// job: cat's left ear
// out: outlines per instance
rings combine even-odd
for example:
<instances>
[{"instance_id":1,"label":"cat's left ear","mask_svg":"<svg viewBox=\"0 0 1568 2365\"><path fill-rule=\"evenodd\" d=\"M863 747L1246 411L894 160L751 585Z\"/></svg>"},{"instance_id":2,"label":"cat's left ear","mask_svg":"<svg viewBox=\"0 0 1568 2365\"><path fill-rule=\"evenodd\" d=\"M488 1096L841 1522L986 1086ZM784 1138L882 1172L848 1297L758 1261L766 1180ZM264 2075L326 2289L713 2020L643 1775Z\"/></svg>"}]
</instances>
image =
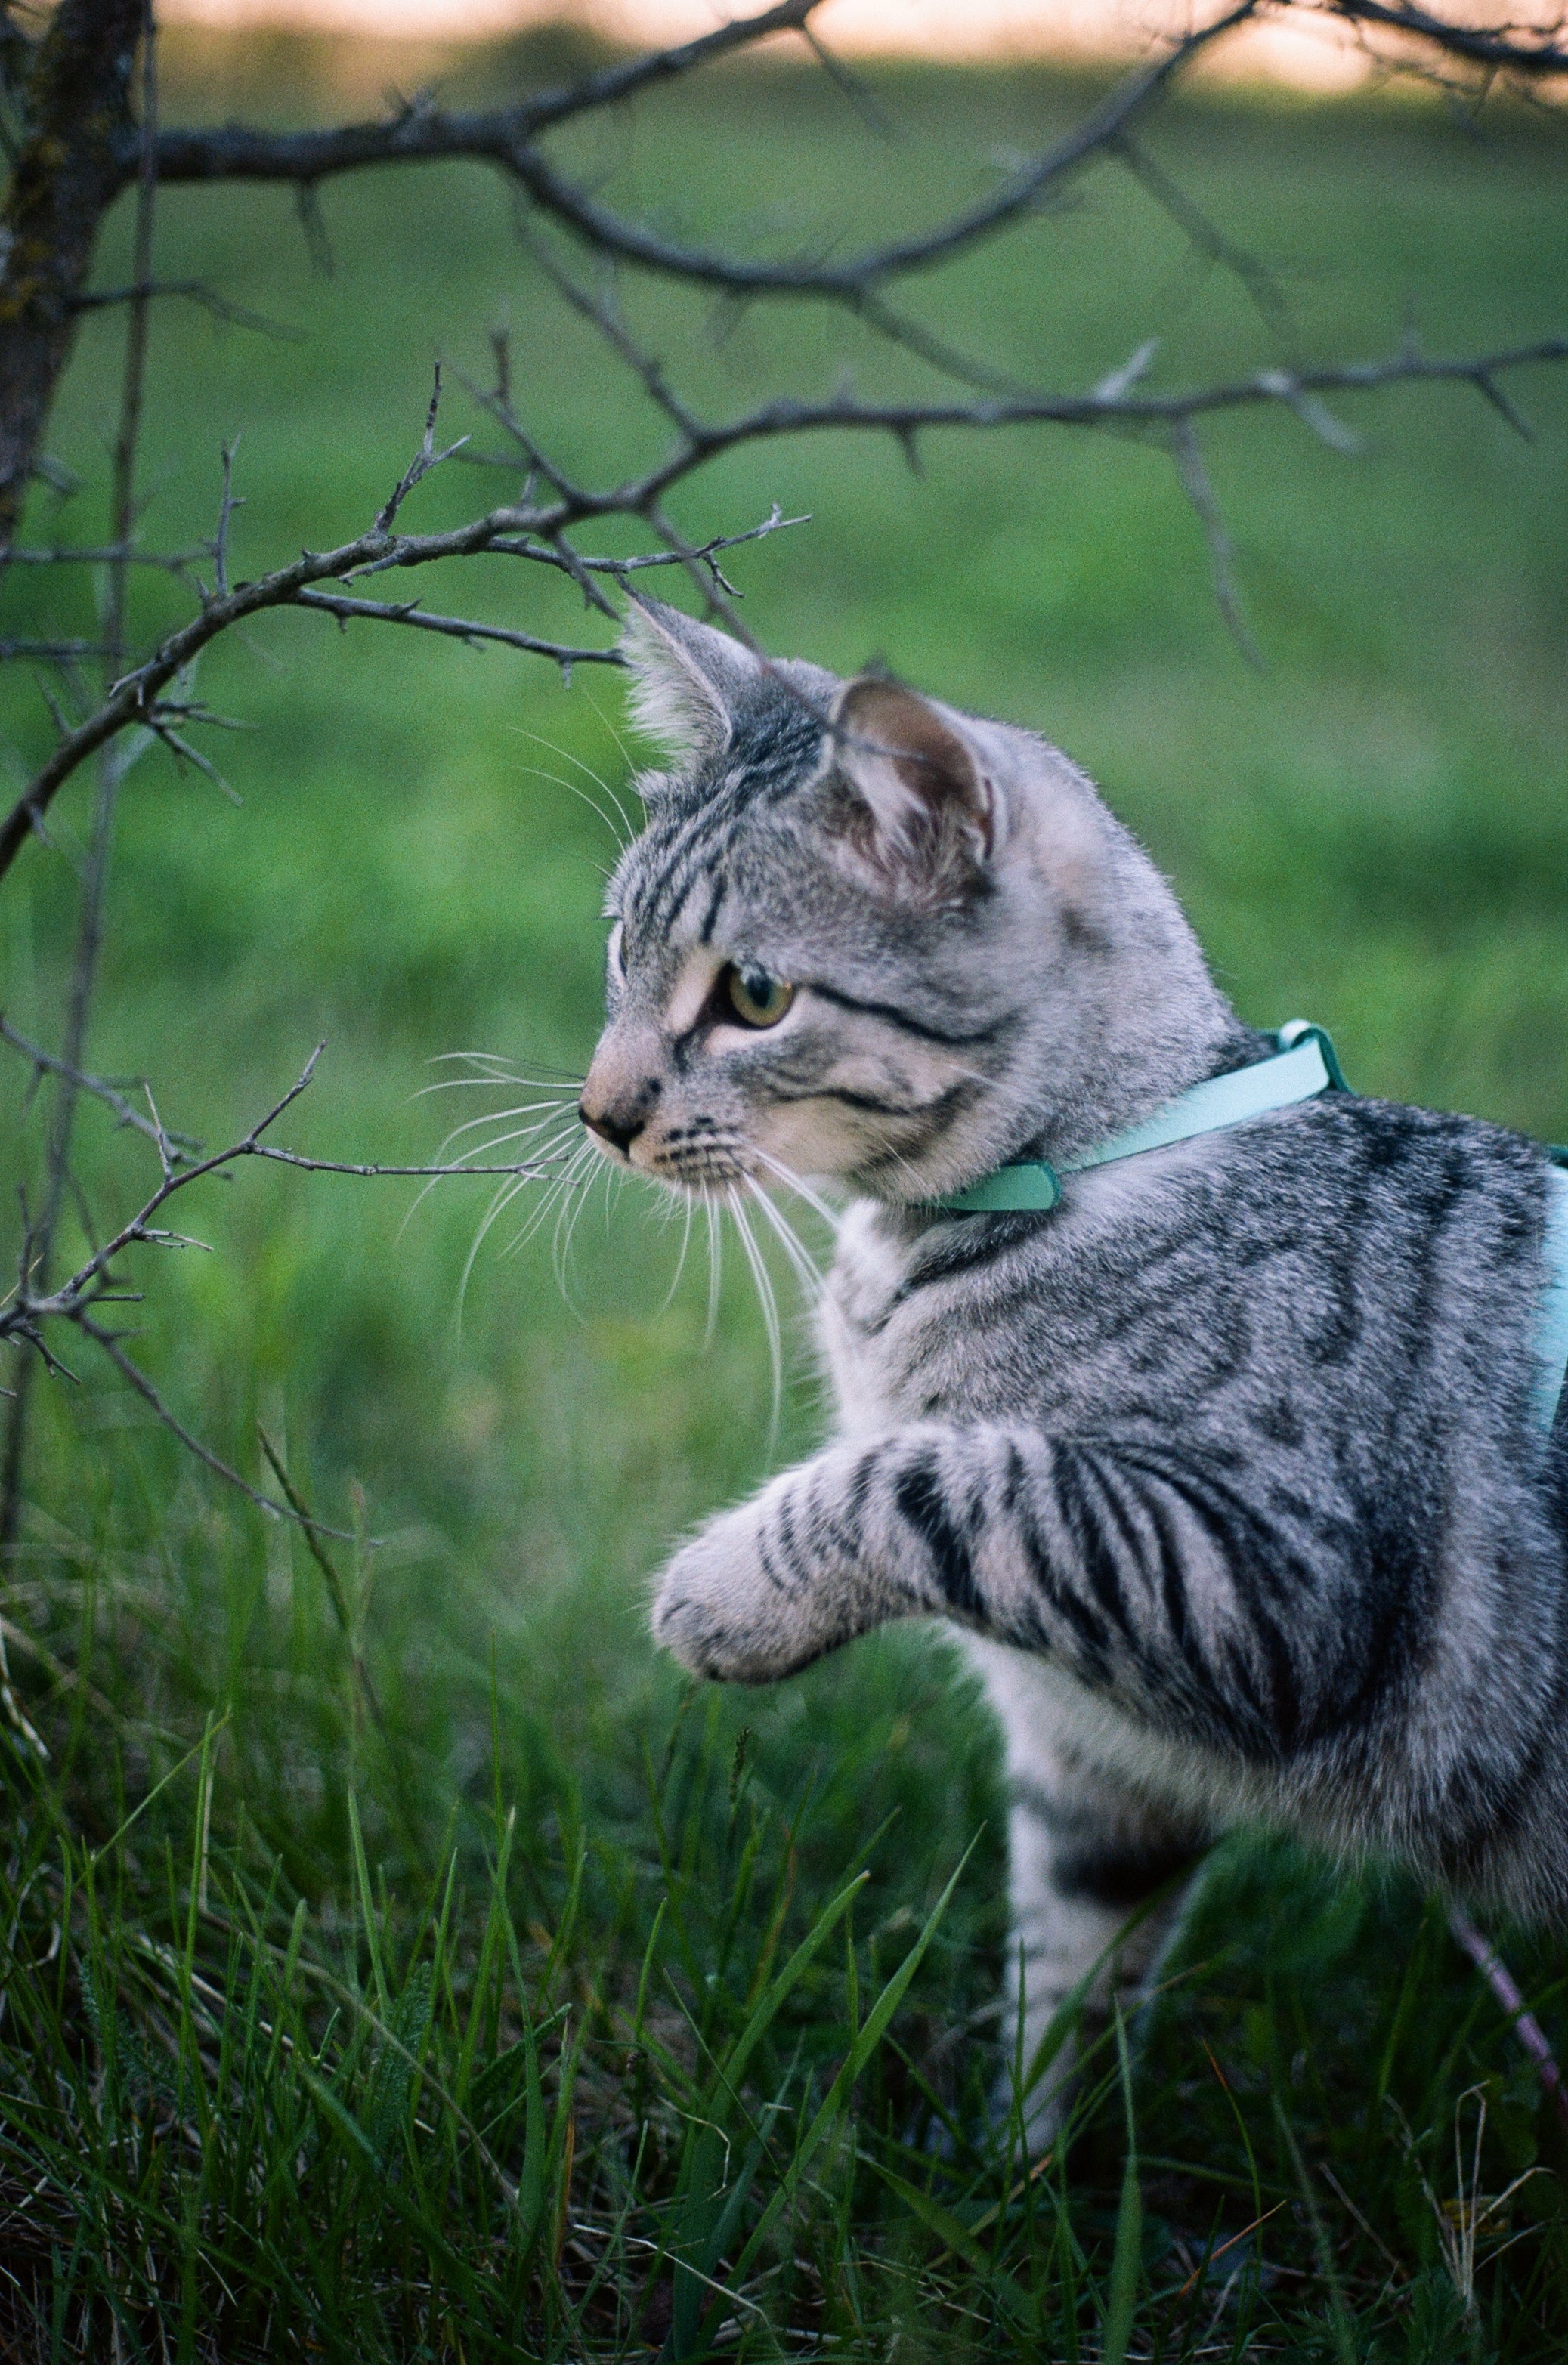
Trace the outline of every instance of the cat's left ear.
<instances>
[{"instance_id":1,"label":"cat's left ear","mask_svg":"<svg viewBox=\"0 0 1568 2365\"><path fill-rule=\"evenodd\" d=\"M960 720L894 680L867 675L846 684L834 702L831 719L831 785L836 795L833 821L846 844L888 890L926 906L965 901L981 887L999 834L999 800L981 751Z\"/></svg>"},{"instance_id":2,"label":"cat's left ear","mask_svg":"<svg viewBox=\"0 0 1568 2365\"><path fill-rule=\"evenodd\" d=\"M756 683L759 661L735 639L661 601L633 596L620 644L633 679L633 711L639 727L687 762L711 761L722 754L732 735L734 707Z\"/></svg>"}]
</instances>

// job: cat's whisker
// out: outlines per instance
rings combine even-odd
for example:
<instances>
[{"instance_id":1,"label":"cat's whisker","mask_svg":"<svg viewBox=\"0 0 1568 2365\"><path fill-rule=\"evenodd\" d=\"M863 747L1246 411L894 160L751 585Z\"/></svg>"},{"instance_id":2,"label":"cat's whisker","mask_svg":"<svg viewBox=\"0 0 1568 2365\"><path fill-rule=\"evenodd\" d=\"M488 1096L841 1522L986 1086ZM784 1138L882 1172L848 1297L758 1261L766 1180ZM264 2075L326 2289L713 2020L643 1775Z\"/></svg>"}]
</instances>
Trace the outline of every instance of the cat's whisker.
<instances>
[{"instance_id":1,"label":"cat's whisker","mask_svg":"<svg viewBox=\"0 0 1568 2365\"><path fill-rule=\"evenodd\" d=\"M798 1194L828 1225L836 1239L843 1216L829 1205L805 1179L766 1151L754 1147L751 1154L790 1190Z\"/></svg>"},{"instance_id":2,"label":"cat's whisker","mask_svg":"<svg viewBox=\"0 0 1568 2365\"><path fill-rule=\"evenodd\" d=\"M554 1180L518 1233L509 1241L503 1253L509 1257L519 1252L542 1227L553 1211L560 1209L575 1188L582 1172L585 1155L591 1155L591 1145L579 1143L558 1175Z\"/></svg>"},{"instance_id":3,"label":"cat's whisker","mask_svg":"<svg viewBox=\"0 0 1568 2365\"><path fill-rule=\"evenodd\" d=\"M704 1352L711 1347L715 1334L720 1304L722 1263L722 1233L719 1212L711 1196L704 1193L702 1202L706 1220L709 1253L709 1286L703 1341Z\"/></svg>"},{"instance_id":4,"label":"cat's whisker","mask_svg":"<svg viewBox=\"0 0 1568 2365\"><path fill-rule=\"evenodd\" d=\"M731 1185L726 1195L758 1295L768 1346L771 1385L767 1450L771 1455L776 1441L782 1400L782 1344L777 1301L766 1263L750 1226L740 1191Z\"/></svg>"},{"instance_id":5,"label":"cat's whisker","mask_svg":"<svg viewBox=\"0 0 1568 2365\"><path fill-rule=\"evenodd\" d=\"M439 1148L438 1158L445 1159L453 1145L465 1135L488 1125L504 1124L511 1117L532 1115L543 1111L539 1126L520 1128L515 1134L498 1135L492 1147L510 1139L521 1138L529 1131L536 1130L565 1112L566 1103L558 1097L518 1105L505 1110L488 1111L449 1130ZM463 1154L466 1159L482 1153L471 1150Z\"/></svg>"},{"instance_id":6,"label":"cat's whisker","mask_svg":"<svg viewBox=\"0 0 1568 2365\"><path fill-rule=\"evenodd\" d=\"M482 1074L442 1079L419 1088L409 1095L410 1101L447 1090L493 1090L513 1088L530 1089L560 1093L564 1098L577 1088L570 1082L554 1080L536 1079L512 1072L498 1070Z\"/></svg>"},{"instance_id":7,"label":"cat's whisker","mask_svg":"<svg viewBox=\"0 0 1568 2365\"><path fill-rule=\"evenodd\" d=\"M682 1238L674 1273L667 1291L659 1309L660 1319L666 1313L673 1303L683 1273L691 1239L694 1201L689 1193L685 1197Z\"/></svg>"},{"instance_id":8,"label":"cat's whisker","mask_svg":"<svg viewBox=\"0 0 1568 2365\"><path fill-rule=\"evenodd\" d=\"M635 796L634 781L639 768L622 734L585 686L579 691L614 743L627 768L629 791ZM628 826L633 837L638 834L635 826L629 822Z\"/></svg>"},{"instance_id":9,"label":"cat's whisker","mask_svg":"<svg viewBox=\"0 0 1568 2365\"><path fill-rule=\"evenodd\" d=\"M563 1126L558 1134L547 1139L518 1172L501 1182L471 1250L462 1285L465 1288L473 1260L492 1224L525 1186L532 1182L544 1182L553 1193L562 1182L564 1171L558 1165L575 1129ZM543 1171L554 1163L558 1170L553 1176Z\"/></svg>"},{"instance_id":10,"label":"cat's whisker","mask_svg":"<svg viewBox=\"0 0 1568 2365\"><path fill-rule=\"evenodd\" d=\"M571 1091L579 1090L583 1080L576 1071L559 1068L547 1068L544 1073L534 1075L519 1070L510 1056L464 1049L432 1056L427 1065L462 1064L480 1070L476 1075L439 1081L420 1089L412 1097L454 1085L512 1084L532 1089Z\"/></svg>"},{"instance_id":11,"label":"cat's whisker","mask_svg":"<svg viewBox=\"0 0 1568 2365\"><path fill-rule=\"evenodd\" d=\"M823 1278L781 1211L771 1200L764 1187L755 1177L746 1176L745 1188L778 1239L795 1274L809 1299L814 1299L823 1286Z\"/></svg>"},{"instance_id":12,"label":"cat's whisker","mask_svg":"<svg viewBox=\"0 0 1568 2365\"><path fill-rule=\"evenodd\" d=\"M444 1171L432 1172L424 1180L399 1224L396 1237L400 1240L409 1225L431 1192L443 1180L461 1179L481 1170L488 1153L511 1142L524 1140L543 1129L551 1120L547 1117L532 1126L498 1137L465 1153L463 1158L447 1164ZM548 1179L542 1171L558 1156L562 1145L577 1128L574 1122L525 1158L507 1162L517 1170L510 1178L521 1183ZM442 1162L448 1143L442 1143L437 1160Z\"/></svg>"},{"instance_id":13,"label":"cat's whisker","mask_svg":"<svg viewBox=\"0 0 1568 2365\"><path fill-rule=\"evenodd\" d=\"M577 1193L569 1191L563 1194L553 1238L552 1256L553 1267L563 1301L570 1311L580 1320L584 1318L571 1294L570 1258L573 1235L583 1210L591 1195L597 1175L590 1172L585 1187ZM612 1171L606 1162L603 1168L608 1197L609 1180ZM593 1157L592 1145L585 1141L583 1148Z\"/></svg>"},{"instance_id":14,"label":"cat's whisker","mask_svg":"<svg viewBox=\"0 0 1568 2365\"><path fill-rule=\"evenodd\" d=\"M552 1182L543 1198L531 1214L522 1230L509 1246L508 1254L519 1247L542 1226L563 1190L569 1188L579 1168L580 1160L590 1146L579 1140L576 1147L566 1154L566 1162Z\"/></svg>"},{"instance_id":15,"label":"cat's whisker","mask_svg":"<svg viewBox=\"0 0 1568 2365\"><path fill-rule=\"evenodd\" d=\"M533 766L522 766L521 772L563 787L587 805L602 824L609 834L618 857L624 853L626 841L598 801L577 783L562 776Z\"/></svg>"},{"instance_id":16,"label":"cat's whisker","mask_svg":"<svg viewBox=\"0 0 1568 2365\"><path fill-rule=\"evenodd\" d=\"M625 812L614 789L583 759L531 730L522 734L582 771L599 788L613 805L620 819L622 833L618 842L620 851L623 852L637 833L631 819Z\"/></svg>"},{"instance_id":17,"label":"cat's whisker","mask_svg":"<svg viewBox=\"0 0 1568 2365\"><path fill-rule=\"evenodd\" d=\"M461 1330L469 1283L479 1252L490 1230L506 1208L526 1185L528 1178L521 1176L507 1179L499 1184L478 1227L465 1261L458 1287L455 1312L458 1326Z\"/></svg>"}]
</instances>

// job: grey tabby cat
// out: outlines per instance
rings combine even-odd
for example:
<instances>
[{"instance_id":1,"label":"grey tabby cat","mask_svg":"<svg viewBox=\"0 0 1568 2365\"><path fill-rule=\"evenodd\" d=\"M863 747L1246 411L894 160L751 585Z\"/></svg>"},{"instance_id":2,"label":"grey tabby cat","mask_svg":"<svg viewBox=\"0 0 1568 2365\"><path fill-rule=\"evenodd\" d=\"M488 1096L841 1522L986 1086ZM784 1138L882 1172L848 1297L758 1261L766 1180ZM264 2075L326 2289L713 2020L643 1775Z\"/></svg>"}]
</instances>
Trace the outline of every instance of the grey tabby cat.
<instances>
[{"instance_id":1,"label":"grey tabby cat","mask_svg":"<svg viewBox=\"0 0 1568 2365\"><path fill-rule=\"evenodd\" d=\"M1531 1409L1548 1164L1539 1146L1489 1124L1335 1093L1069 1179L1052 1213L952 1215L931 1205L1011 1159L1069 1160L1193 1085L1273 1050L1228 1007L1167 883L1072 763L1027 731L960 714L887 680L760 662L725 635L650 604L627 632L644 723L675 749L674 769L640 781L650 818L612 880L608 1021L582 1096L582 1117L615 1160L688 1193L792 1170L851 1193L820 1321L838 1408L837 1440L706 1526L662 1574L654 1631L686 1667L719 1680L771 1682L890 1619L936 1615L959 1628L1002 1722L1011 1789L1013 1951L1026 2058L1069 1990L1148 1969L1199 1855L1216 1831L1248 1818L1538 1916L1568 1905L1568 1452ZM1048 2092L1032 2105L1036 2138L1053 2123ZM1159 1891L1120 1953L1117 1933Z\"/></svg>"}]
</instances>

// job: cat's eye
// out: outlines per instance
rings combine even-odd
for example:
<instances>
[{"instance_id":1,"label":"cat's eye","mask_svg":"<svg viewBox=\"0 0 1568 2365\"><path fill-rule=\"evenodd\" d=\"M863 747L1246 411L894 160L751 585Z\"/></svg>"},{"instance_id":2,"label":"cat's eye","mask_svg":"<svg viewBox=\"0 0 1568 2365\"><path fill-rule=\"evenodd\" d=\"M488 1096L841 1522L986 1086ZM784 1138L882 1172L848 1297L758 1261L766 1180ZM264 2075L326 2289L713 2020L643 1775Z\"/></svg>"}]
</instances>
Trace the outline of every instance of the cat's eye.
<instances>
[{"instance_id":1,"label":"cat's eye","mask_svg":"<svg viewBox=\"0 0 1568 2365\"><path fill-rule=\"evenodd\" d=\"M731 1005L745 1024L755 1028L767 1028L778 1023L792 1004L795 990L793 985L759 970L731 965L722 981Z\"/></svg>"},{"instance_id":2,"label":"cat's eye","mask_svg":"<svg viewBox=\"0 0 1568 2365\"><path fill-rule=\"evenodd\" d=\"M607 968L610 977L618 982L622 981L623 974L622 949L623 930L622 921L616 920L610 931L607 946Z\"/></svg>"}]
</instances>

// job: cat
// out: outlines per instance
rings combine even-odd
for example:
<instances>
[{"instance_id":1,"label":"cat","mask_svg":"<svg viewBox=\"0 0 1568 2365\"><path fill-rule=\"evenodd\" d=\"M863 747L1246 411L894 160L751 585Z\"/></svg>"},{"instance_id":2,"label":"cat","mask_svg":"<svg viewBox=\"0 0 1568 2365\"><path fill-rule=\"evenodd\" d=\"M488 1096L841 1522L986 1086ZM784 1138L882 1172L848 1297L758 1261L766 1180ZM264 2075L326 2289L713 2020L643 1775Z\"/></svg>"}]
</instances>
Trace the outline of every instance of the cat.
<instances>
[{"instance_id":1,"label":"cat","mask_svg":"<svg viewBox=\"0 0 1568 2365\"><path fill-rule=\"evenodd\" d=\"M818 1320L838 1412L836 1440L686 1542L657 1581L653 1631L686 1668L725 1682L771 1683L890 1619L935 1616L957 1626L1002 1721L1010 1786L1013 2020L1030 2062L1067 2000L1104 2010L1114 1983L1148 1977L1213 1837L1246 1821L1539 1918L1568 1903L1568 1423L1547 1434L1532 1406L1549 1160L1540 1147L1494 1125L1335 1092L1068 1179L1050 1213L950 1214L935 1205L1010 1160L1070 1160L1193 1087L1273 1052L1226 1003L1167 880L1070 760L1027 730L960 713L890 679L762 660L724 633L650 601L634 608L624 641L640 724L671 749L669 769L640 779L648 818L610 883L606 1025L582 1093L581 1117L615 1161L689 1194L801 1173L850 1194ZM1066 2054L1026 2104L1032 2141L1048 2139L1065 2090Z\"/></svg>"}]
</instances>

